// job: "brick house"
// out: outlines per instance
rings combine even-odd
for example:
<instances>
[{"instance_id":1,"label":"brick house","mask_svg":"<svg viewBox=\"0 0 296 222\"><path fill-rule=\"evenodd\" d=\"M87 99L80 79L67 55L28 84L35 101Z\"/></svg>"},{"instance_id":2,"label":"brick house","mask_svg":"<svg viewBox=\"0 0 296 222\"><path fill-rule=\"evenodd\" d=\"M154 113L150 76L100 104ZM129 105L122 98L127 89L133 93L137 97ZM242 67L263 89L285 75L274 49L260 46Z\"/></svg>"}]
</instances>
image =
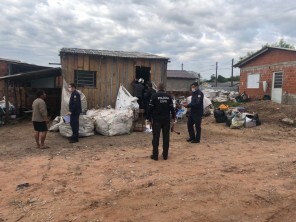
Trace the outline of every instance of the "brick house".
<instances>
[{"instance_id":1,"label":"brick house","mask_svg":"<svg viewBox=\"0 0 296 222\"><path fill-rule=\"evenodd\" d=\"M234 67L240 67L240 79L239 92L246 92L251 99L262 99L264 95L270 96L272 101L283 104L296 104L296 50L292 49L272 47L265 47L252 55L235 64Z\"/></svg>"}]
</instances>

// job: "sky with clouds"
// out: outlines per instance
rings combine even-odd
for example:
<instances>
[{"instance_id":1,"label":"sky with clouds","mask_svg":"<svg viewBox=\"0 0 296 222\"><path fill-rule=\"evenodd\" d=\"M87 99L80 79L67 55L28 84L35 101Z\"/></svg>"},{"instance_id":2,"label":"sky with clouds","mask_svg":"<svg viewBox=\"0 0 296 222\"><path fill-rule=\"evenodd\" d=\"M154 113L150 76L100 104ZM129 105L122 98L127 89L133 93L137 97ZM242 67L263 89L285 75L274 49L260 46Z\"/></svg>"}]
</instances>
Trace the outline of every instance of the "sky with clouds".
<instances>
[{"instance_id":1,"label":"sky with clouds","mask_svg":"<svg viewBox=\"0 0 296 222\"><path fill-rule=\"evenodd\" d=\"M127 0L8 0L0 0L0 58L13 59L35 64L46 65L50 62L59 62L59 50L63 47L67 47L147 52L169 57L171 61L168 65L168 69L181 69L181 64L184 63L184 69L201 73L202 77L209 78L211 74L215 73L215 62L218 61L218 73L229 78L231 71L231 61L233 57L236 62L239 57L244 55L249 51L259 50L263 44L278 42L281 38L290 43L296 45L296 1L292 0L246 0ZM235 74L239 74L239 69L234 69Z\"/></svg>"}]
</instances>

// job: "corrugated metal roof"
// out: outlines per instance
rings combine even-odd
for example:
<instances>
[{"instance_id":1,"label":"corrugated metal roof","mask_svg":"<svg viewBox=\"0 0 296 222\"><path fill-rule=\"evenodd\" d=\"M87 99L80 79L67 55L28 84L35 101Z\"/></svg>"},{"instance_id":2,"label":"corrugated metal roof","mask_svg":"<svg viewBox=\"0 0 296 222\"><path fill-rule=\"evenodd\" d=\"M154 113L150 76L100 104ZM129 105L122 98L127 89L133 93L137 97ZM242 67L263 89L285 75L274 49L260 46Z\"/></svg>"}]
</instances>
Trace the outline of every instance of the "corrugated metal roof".
<instances>
[{"instance_id":1,"label":"corrugated metal roof","mask_svg":"<svg viewBox=\"0 0 296 222\"><path fill-rule=\"evenodd\" d=\"M5 63L12 64L27 66L34 67L51 68L49 67L44 66L33 64L31 64L19 61L20 60L15 60L0 58L0 61L7 62Z\"/></svg>"},{"instance_id":2,"label":"corrugated metal roof","mask_svg":"<svg viewBox=\"0 0 296 222\"><path fill-rule=\"evenodd\" d=\"M289 51L296 52L296 50L295 49L285 48L274 47L268 46L266 46L264 47L258 51L246 58L240 61L233 66L235 67L239 67L239 68L246 64L247 63L251 61L260 55L272 49L275 49Z\"/></svg>"},{"instance_id":3,"label":"corrugated metal roof","mask_svg":"<svg viewBox=\"0 0 296 222\"><path fill-rule=\"evenodd\" d=\"M88 49L68 48L62 48L60 51L60 55L63 54L82 54L95 55L113 57L132 58L154 59L169 60L169 58L164 57L147 53L139 52L134 52L118 51L100 50Z\"/></svg>"},{"instance_id":4,"label":"corrugated metal roof","mask_svg":"<svg viewBox=\"0 0 296 222\"><path fill-rule=\"evenodd\" d=\"M195 76L187 71L183 70L167 70L167 78L175 78L190 79L197 79L199 78Z\"/></svg>"},{"instance_id":5,"label":"corrugated metal roof","mask_svg":"<svg viewBox=\"0 0 296 222\"><path fill-rule=\"evenodd\" d=\"M50 69L46 69L40 70L27 72L10 75L5 75L7 76L0 77L0 80L6 79L11 80L22 81L35 79L39 79L49 77L60 76L61 74L61 68L48 68Z\"/></svg>"}]
</instances>

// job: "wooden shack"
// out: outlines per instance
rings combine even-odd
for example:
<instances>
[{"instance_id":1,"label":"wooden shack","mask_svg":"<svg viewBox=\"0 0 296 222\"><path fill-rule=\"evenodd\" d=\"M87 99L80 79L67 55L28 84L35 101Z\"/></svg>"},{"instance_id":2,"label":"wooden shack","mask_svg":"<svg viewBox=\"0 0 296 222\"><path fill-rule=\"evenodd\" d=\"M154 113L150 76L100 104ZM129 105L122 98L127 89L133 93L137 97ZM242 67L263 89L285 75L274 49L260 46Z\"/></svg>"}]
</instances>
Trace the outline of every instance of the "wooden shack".
<instances>
[{"instance_id":1,"label":"wooden shack","mask_svg":"<svg viewBox=\"0 0 296 222\"><path fill-rule=\"evenodd\" d=\"M134 79L144 78L145 82L149 81L155 83L164 82L166 85L167 68L168 58L146 53L134 52L112 51L70 48L64 48L60 50L62 74L67 83L74 82L79 90L80 90L86 95L88 103L88 108L105 107L110 105L114 108L119 87L121 84L132 93L132 88L131 84Z\"/></svg>"}]
</instances>

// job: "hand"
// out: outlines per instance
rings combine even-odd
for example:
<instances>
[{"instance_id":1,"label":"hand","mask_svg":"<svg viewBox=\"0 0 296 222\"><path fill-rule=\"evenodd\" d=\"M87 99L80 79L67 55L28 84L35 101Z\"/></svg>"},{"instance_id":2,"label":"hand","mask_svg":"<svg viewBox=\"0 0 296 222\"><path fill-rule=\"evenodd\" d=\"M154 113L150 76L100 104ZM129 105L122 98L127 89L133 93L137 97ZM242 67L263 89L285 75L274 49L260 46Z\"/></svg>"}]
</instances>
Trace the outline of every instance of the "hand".
<instances>
[{"instance_id":1,"label":"hand","mask_svg":"<svg viewBox=\"0 0 296 222\"><path fill-rule=\"evenodd\" d=\"M186 108L188 108L188 104L187 103L183 103L185 104L181 104Z\"/></svg>"},{"instance_id":2,"label":"hand","mask_svg":"<svg viewBox=\"0 0 296 222\"><path fill-rule=\"evenodd\" d=\"M68 111L67 115L71 115L73 113L69 112Z\"/></svg>"}]
</instances>

